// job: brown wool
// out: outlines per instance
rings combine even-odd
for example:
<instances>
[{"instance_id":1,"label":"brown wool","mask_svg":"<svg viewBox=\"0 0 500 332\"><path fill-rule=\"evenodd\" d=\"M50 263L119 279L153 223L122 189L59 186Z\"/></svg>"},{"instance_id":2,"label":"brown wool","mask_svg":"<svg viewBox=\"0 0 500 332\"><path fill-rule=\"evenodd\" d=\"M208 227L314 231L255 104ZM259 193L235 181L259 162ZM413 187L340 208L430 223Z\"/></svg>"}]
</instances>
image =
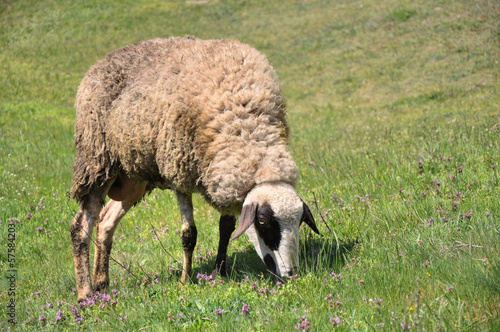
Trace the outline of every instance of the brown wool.
<instances>
[{"instance_id":1,"label":"brown wool","mask_svg":"<svg viewBox=\"0 0 500 332\"><path fill-rule=\"evenodd\" d=\"M76 156L71 194L77 201L84 202L90 192L101 190L115 179L121 171L139 181L148 181L148 190L155 188L170 188L185 193L200 192L211 204L220 209L230 209L241 204L251 188L260 183L280 181L294 185L298 175L288 147L288 128L285 117L285 102L275 73L265 57L250 46L229 40L202 40L190 38L171 38L140 41L112 52L90 69L82 81L77 93L75 134Z\"/></svg>"}]
</instances>

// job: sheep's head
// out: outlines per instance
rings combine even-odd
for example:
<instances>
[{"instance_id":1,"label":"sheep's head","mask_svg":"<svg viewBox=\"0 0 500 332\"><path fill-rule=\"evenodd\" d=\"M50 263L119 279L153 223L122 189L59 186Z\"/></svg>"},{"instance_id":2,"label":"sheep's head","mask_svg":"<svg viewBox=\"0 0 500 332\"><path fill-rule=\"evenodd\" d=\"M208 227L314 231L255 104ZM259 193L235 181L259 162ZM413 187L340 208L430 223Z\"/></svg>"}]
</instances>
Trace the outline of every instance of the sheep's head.
<instances>
[{"instance_id":1,"label":"sheep's head","mask_svg":"<svg viewBox=\"0 0 500 332\"><path fill-rule=\"evenodd\" d=\"M266 265L270 272L282 277L294 275L297 271L299 262L299 226L303 222L310 226L314 232L319 233L309 208L300 198L292 186L285 183L265 183L256 186L248 193L243 204L239 225L233 239L238 238L246 231L257 252Z\"/></svg>"}]
</instances>

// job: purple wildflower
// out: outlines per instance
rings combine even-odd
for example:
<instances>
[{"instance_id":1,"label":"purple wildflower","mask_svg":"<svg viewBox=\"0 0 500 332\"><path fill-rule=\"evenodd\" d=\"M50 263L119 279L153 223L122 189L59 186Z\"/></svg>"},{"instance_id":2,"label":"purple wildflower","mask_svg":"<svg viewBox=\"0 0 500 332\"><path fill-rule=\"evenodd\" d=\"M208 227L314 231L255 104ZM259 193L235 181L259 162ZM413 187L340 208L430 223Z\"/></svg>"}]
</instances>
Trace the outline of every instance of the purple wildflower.
<instances>
[{"instance_id":1,"label":"purple wildflower","mask_svg":"<svg viewBox=\"0 0 500 332\"><path fill-rule=\"evenodd\" d=\"M244 302L242 307L241 314L243 315L249 315L249 306L246 304Z\"/></svg>"},{"instance_id":2,"label":"purple wildflower","mask_svg":"<svg viewBox=\"0 0 500 332\"><path fill-rule=\"evenodd\" d=\"M334 325L341 325L342 323L339 317L335 317L337 318L330 318L331 324Z\"/></svg>"},{"instance_id":3,"label":"purple wildflower","mask_svg":"<svg viewBox=\"0 0 500 332\"><path fill-rule=\"evenodd\" d=\"M471 211L465 214L466 215L461 215L461 218L464 219L470 219L473 213L473 210L471 210Z\"/></svg>"},{"instance_id":4,"label":"purple wildflower","mask_svg":"<svg viewBox=\"0 0 500 332\"><path fill-rule=\"evenodd\" d=\"M301 317L302 321L303 322L298 323L295 327L296 330L304 331L308 331L310 329L311 325L311 324L307 319L305 315Z\"/></svg>"},{"instance_id":5,"label":"purple wildflower","mask_svg":"<svg viewBox=\"0 0 500 332\"><path fill-rule=\"evenodd\" d=\"M75 318L79 317L79 312L74 306L70 306L69 311L70 309L70 311L74 316Z\"/></svg>"},{"instance_id":6,"label":"purple wildflower","mask_svg":"<svg viewBox=\"0 0 500 332\"><path fill-rule=\"evenodd\" d=\"M219 316L221 316L224 312L226 310L222 309L215 309L215 313Z\"/></svg>"},{"instance_id":7,"label":"purple wildflower","mask_svg":"<svg viewBox=\"0 0 500 332\"><path fill-rule=\"evenodd\" d=\"M62 319L65 312L60 310L59 311L58 309L57 314L55 318L55 322L57 322Z\"/></svg>"},{"instance_id":8,"label":"purple wildflower","mask_svg":"<svg viewBox=\"0 0 500 332\"><path fill-rule=\"evenodd\" d=\"M408 330L411 329L411 326L407 325L406 322L402 322L401 325L402 331Z\"/></svg>"},{"instance_id":9,"label":"purple wildflower","mask_svg":"<svg viewBox=\"0 0 500 332\"><path fill-rule=\"evenodd\" d=\"M105 293L101 295L101 301L105 303L110 301L110 295Z\"/></svg>"}]
</instances>

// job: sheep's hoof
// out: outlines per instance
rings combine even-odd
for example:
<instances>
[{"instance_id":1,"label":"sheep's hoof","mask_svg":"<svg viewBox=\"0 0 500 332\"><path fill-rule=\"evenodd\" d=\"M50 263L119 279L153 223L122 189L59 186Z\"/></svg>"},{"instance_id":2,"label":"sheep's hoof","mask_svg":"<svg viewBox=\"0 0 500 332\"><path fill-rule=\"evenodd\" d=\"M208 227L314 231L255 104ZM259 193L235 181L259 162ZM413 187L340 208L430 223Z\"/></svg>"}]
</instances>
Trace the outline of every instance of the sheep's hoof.
<instances>
[{"instance_id":1,"label":"sheep's hoof","mask_svg":"<svg viewBox=\"0 0 500 332\"><path fill-rule=\"evenodd\" d=\"M87 298L91 296L92 293L88 292L81 292L83 293L79 293L77 298L77 302L79 303L84 302L86 302Z\"/></svg>"}]
</instances>

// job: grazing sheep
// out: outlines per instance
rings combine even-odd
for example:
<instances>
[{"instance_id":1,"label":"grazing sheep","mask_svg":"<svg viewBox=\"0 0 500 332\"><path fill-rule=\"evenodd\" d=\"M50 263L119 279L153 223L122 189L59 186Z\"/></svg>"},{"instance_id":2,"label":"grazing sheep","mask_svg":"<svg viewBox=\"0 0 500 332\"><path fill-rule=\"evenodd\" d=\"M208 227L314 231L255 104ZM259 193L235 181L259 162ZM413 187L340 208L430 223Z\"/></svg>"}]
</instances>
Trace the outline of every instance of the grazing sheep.
<instances>
[{"instance_id":1,"label":"grazing sheep","mask_svg":"<svg viewBox=\"0 0 500 332\"><path fill-rule=\"evenodd\" d=\"M81 205L70 227L79 301L84 299L93 292L109 285L109 260L114 232L123 216L147 193L155 188L175 190L181 213L184 259L181 283L187 283L192 271L192 254L196 243L197 231L193 218L192 193L199 193L221 213L219 246L214 271L225 275L227 247L238 216L242 215L234 239L246 232L271 273L284 277L295 273L298 265L298 224L304 221L319 234L310 210L298 196L293 187L297 178L297 168L288 149L288 128L285 117L285 102L274 72L265 57L250 46L229 40L202 40L191 38L172 38L141 41L114 51L88 70L77 92L75 135L76 155L71 194ZM89 245L95 223L97 227L93 280L91 285L89 261ZM104 209L106 194L111 199Z\"/></svg>"}]
</instances>

